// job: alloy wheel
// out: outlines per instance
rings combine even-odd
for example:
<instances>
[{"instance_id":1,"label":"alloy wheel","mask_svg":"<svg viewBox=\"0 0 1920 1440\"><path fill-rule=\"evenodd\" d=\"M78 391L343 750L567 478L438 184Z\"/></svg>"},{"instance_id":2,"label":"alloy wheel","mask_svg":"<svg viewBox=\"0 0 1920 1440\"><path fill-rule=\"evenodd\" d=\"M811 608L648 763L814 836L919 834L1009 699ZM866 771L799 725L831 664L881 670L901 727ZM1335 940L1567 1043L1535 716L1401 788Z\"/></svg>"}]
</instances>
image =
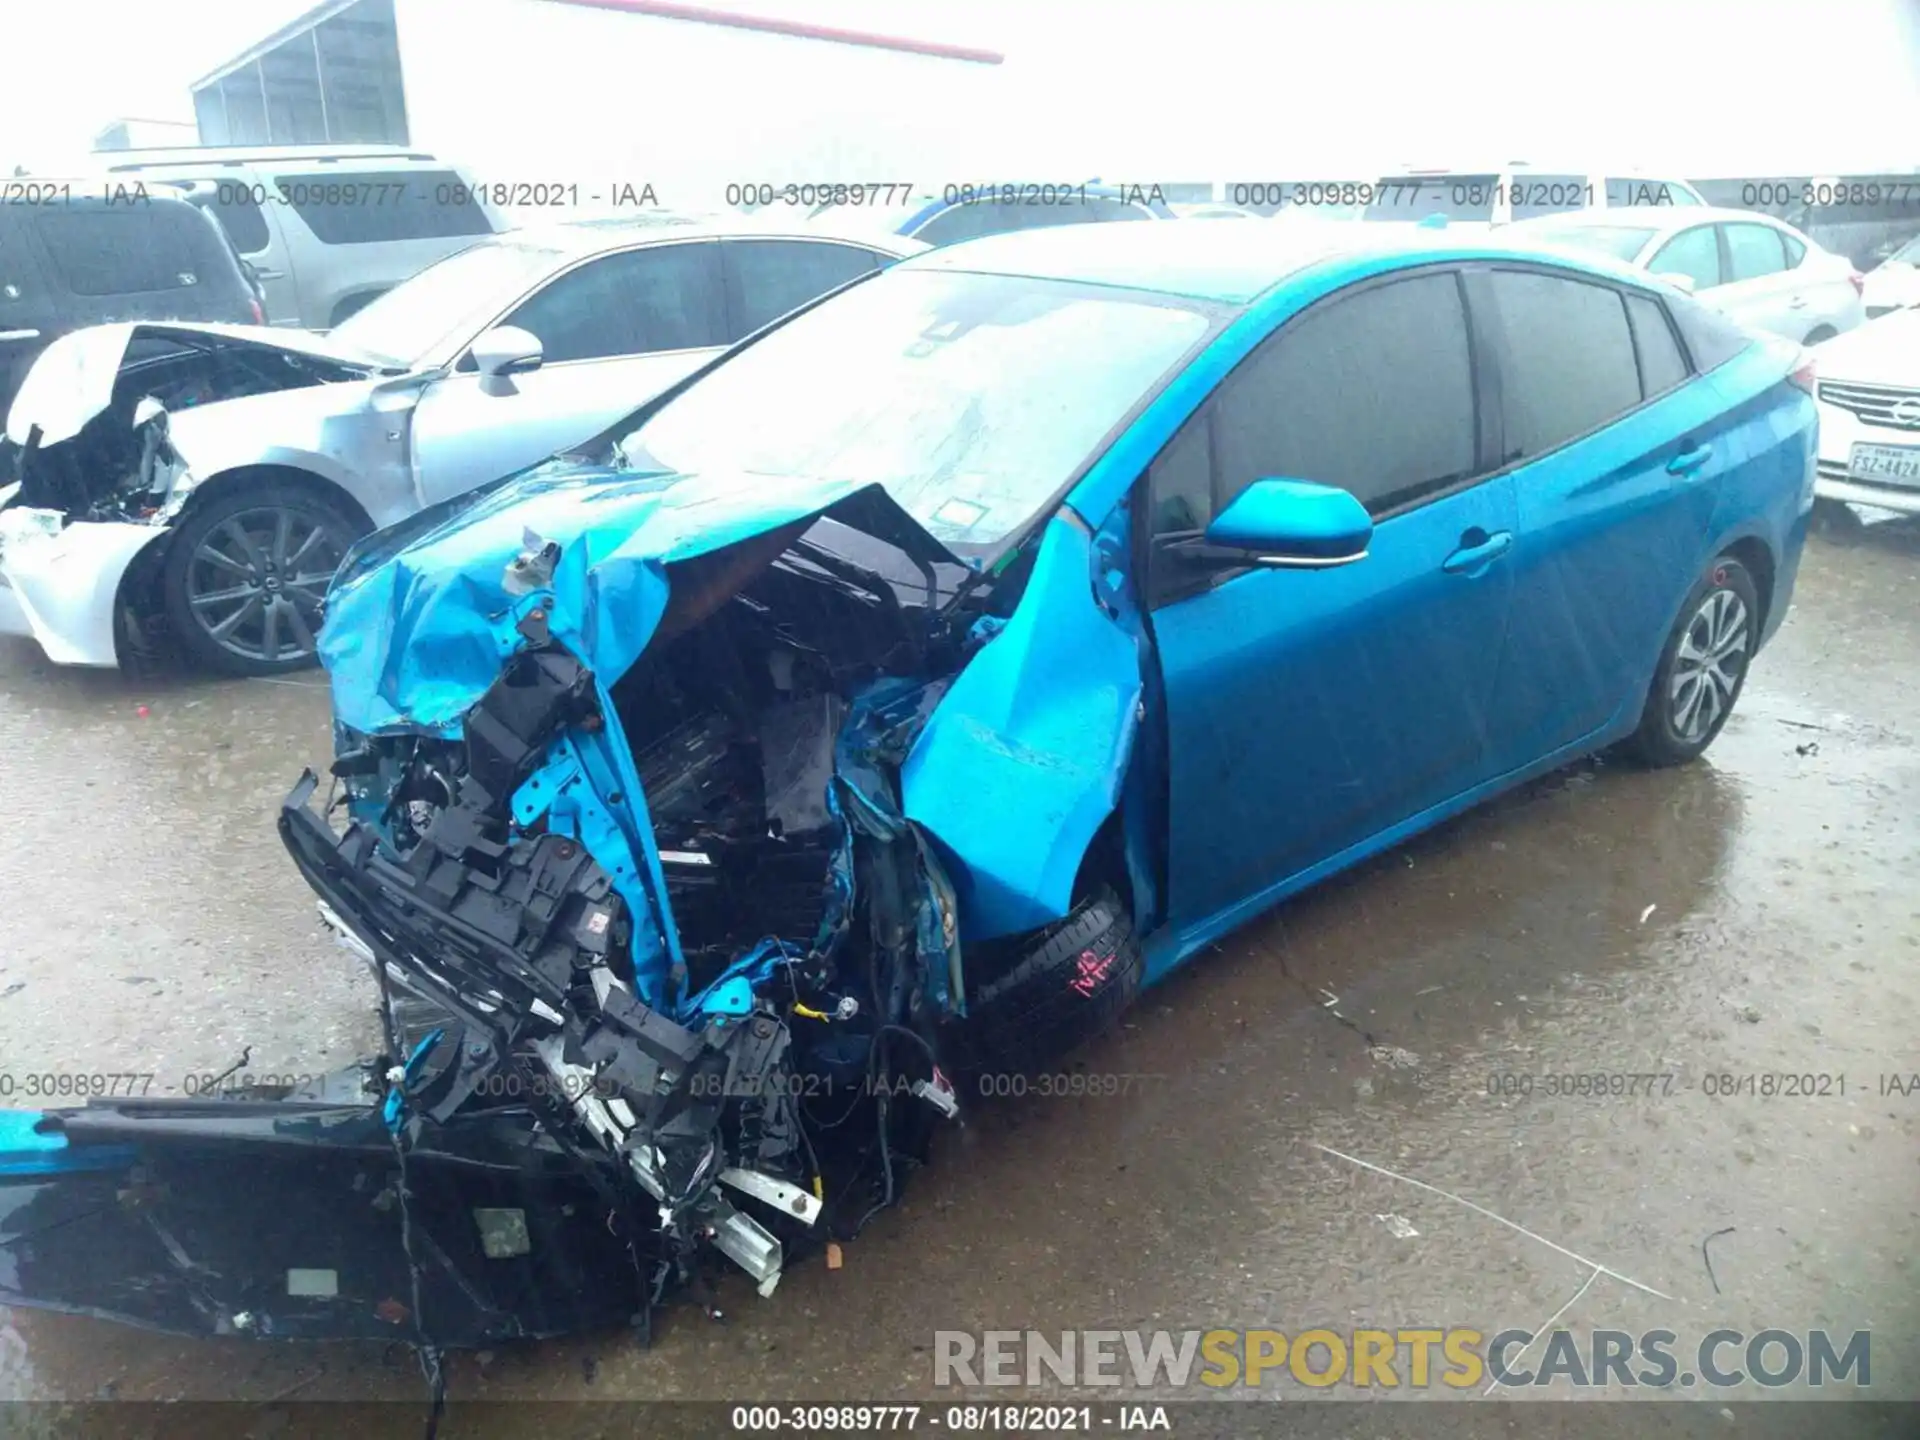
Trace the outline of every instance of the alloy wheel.
<instances>
[{"instance_id":1,"label":"alloy wheel","mask_svg":"<svg viewBox=\"0 0 1920 1440\"><path fill-rule=\"evenodd\" d=\"M1675 736L1690 745L1708 735L1733 702L1748 657L1749 613L1740 596L1727 588L1709 592L1687 624L1675 656L1669 691L1669 716Z\"/></svg>"},{"instance_id":2,"label":"alloy wheel","mask_svg":"<svg viewBox=\"0 0 1920 1440\"><path fill-rule=\"evenodd\" d=\"M344 554L346 543L322 517L278 507L265 507L236 513L213 527L197 544L187 569L186 594L192 614L209 639L228 652L245 660L275 664L313 655L323 597Z\"/></svg>"}]
</instances>

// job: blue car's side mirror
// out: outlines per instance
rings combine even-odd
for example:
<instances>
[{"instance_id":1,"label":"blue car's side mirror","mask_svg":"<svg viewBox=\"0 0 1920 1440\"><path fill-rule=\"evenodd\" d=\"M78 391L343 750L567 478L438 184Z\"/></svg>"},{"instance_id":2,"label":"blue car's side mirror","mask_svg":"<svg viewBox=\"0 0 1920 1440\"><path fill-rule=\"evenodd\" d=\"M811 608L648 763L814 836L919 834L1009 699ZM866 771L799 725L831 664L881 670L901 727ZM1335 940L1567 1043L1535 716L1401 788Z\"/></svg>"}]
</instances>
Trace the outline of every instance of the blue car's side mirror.
<instances>
[{"instance_id":1,"label":"blue car's side mirror","mask_svg":"<svg viewBox=\"0 0 1920 1440\"><path fill-rule=\"evenodd\" d=\"M1270 478L1257 480L1242 490L1208 526L1203 537L1208 547L1243 552L1240 563L1271 567L1322 567L1346 564L1365 558L1374 524L1363 504L1347 490L1303 480Z\"/></svg>"}]
</instances>

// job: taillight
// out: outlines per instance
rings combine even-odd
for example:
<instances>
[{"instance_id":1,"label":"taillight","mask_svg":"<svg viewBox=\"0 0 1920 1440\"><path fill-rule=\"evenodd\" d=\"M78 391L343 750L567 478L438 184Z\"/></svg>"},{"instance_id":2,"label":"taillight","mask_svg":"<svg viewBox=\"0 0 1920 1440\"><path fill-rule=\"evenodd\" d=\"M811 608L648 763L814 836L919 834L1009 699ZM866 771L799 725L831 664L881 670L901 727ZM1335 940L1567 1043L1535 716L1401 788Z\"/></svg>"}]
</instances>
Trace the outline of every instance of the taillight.
<instances>
[{"instance_id":1,"label":"taillight","mask_svg":"<svg viewBox=\"0 0 1920 1440\"><path fill-rule=\"evenodd\" d=\"M255 324L262 325L266 324L266 317L260 301L256 298L250 298L249 307Z\"/></svg>"},{"instance_id":2,"label":"taillight","mask_svg":"<svg viewBox=\"0 0 1920 1440\"><path fill-rule=\"evenodd\" d=\"M1810 351L1802 350L1796 367L1788 377L1789 382L1810 396L1815 395L1817 378L1815 357Z\"/></svg>"},{"instance_id":3,"label":"taillight","mask_svg":"<svg viewBox=\"0 0 1920 1440\"><path fill-rule=\"evenodd\" d=\"M1857 271L1852 271L1848 277L1857 294L1864 295L1865 275Z\"/></svg>"}]
</instances>

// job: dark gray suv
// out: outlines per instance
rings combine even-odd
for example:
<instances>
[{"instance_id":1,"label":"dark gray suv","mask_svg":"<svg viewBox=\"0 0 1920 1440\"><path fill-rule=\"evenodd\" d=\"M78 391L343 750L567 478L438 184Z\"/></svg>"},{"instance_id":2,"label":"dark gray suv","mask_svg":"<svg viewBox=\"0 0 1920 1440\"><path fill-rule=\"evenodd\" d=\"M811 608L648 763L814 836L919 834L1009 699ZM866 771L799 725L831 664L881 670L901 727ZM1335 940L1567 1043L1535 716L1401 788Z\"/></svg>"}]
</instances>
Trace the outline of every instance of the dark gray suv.
<instances>
[{"instance_id":1,"label":"dark gray suv","mask_svg":"<svg viewBox=\"0 0 1920 1440\"><path fill-rule=\"evenodd\" d=\"M259 294L217 219L178 195L133 184L17 179L0 181L0 419L34 360L51 341L73 330L116 321L173 320L259 324L266 320Z\"/></svg>"}]
</instances>

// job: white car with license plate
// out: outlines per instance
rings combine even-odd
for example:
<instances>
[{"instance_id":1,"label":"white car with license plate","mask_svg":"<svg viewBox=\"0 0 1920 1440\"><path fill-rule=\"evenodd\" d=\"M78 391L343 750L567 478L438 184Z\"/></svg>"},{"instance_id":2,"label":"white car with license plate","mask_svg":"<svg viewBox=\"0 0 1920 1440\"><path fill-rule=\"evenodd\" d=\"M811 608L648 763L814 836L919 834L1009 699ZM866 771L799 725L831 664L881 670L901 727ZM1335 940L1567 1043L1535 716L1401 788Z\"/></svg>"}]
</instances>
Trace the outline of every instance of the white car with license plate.
<instances>
[{"instance_id":1,"label":"white car with license plate","mask_svg":"<svg viewBox=\"0 0 1920 1440\"><path fill-rule=\"evenodd\" d=\"M1825 250L1795 228L1758 212L1702 206L1639 207L1573 213L1519 222L1514 229L1542 242L1606 256L1638 267L1689 292L1745 326L1807 344L1819 344L1865 323L1864 278L1847 258Z\"/></svg>"},{"instance_id":2,"label":"white car with license plate","mask_svg":"<svg viewBox=\"0 0 1920 1440\"><path fill-rule=\"evenodd\" d=\"M1920 310L1902 308L1820 348L1816 360L1820 428L1816 496L1920 516Z\"/></svg>"}]
</instances>

